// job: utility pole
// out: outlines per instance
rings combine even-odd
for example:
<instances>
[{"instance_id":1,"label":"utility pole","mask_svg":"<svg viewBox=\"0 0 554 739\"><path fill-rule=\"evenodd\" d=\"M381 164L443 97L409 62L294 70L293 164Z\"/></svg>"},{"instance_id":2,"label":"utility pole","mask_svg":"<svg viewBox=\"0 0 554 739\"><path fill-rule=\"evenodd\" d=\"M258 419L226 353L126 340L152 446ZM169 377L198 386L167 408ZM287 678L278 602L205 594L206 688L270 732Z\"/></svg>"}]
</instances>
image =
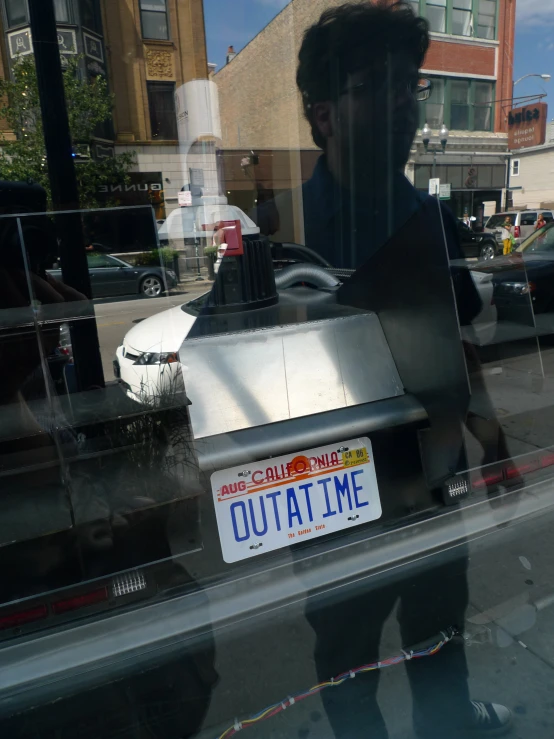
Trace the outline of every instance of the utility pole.
<instances>
[{"instance_id":1,"label":"utility pole","mask_svg":"<svg viewBox=\"0 0 554 739\"><path fill-rule=\"evenodd\" d=\"M34 52L48 169L54 211L70 211L55 215L57 233L60 240L60 258L63 281L92 300L92 294L79 205L78 190L64 89L62 68L59 50L53 0L28 0L31 32ZM91 302L88 314L79 313L79 320L69 323L75 364L78 391L85 391L91 388L104 386L104 380L94 308Z\"/></svg>"}]
</instances>

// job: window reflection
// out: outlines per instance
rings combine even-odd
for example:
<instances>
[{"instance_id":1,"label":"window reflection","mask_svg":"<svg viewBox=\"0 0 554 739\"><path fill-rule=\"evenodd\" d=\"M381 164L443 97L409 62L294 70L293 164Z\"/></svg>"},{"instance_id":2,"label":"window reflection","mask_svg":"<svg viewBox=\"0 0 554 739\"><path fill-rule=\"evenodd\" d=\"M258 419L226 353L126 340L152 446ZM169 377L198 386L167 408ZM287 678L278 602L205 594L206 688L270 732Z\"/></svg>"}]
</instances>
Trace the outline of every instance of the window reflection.
<instances>
[{"instance_id":1,"label":"window reflection","mask_svg":"<svg viewBox=\"0 0 554 739\"><path fill-rule=\"evenodd\" d=\"M81 20L82 25L88 29L97 32L102 32L102 25L100 8L99 4L99 0L79 0L79 4Z\"/></svg>"},{"instance_id":2,"label":"window reflection","mask_svg":"<svg viewBox=\"0 0 554 739\"><path fill-rule=\"evenodd\" d=\"M473 4L473 0L453 0L452 19L452 34L457 35L468 36L473 35L473 15L472 10Z\"/></svg>"},{"instance_id":3,"label":"window reflection","mask_svg":"<svg viewBox=\"0 0 554 739\"><path fill-rule=\"evenodd\" d=\"M477 36L487 39L493 39L497 37L495 33L497 10L497 4L496 0L479 0L479 6L477 32Z\"/></svg>"},{"instance_id":4,"label":"window reflection","mask_svg":"<svg viewBox=\"0 0 554 739\"><path fill-rule=\"evenodd\" d=\"M28 22L28 12L26 0L7 0L5 5L8 23L9 28L24 24Z\"/></svg>"},{"instance_id":5,"label":"window reflection","mask_svg":"<svg viewBox=\"0 0 554 739\"><path fill-rule=\"evenodd\" d=\"M452 128L460 130L467 130L469 126L470 109L469 104L469 82L461 80L454 80L451 84L450 124Z\"/></svg>"},{"instance_id":6,"label":"window reflection","mask_svg":"<svg viewBox=\"0 0 554 739\"><path fill-rule=\"evenodd\" d=\"M426 0L426 16L429 22L431 30L436 32L445 33L446 31L446 12L447 0Z\"/></svg>"},{"instance_id":7,"label":"window reflection","mask_svg":"<svg viewBox=\"0 0 554 739\"><path fill-rule=\"evenodd\" d=\"M150 39L160 39L164 40L169 39L169 31L167 7L166 4L167 0L140 0L141 18L143 38Z\"/></svg>"},{"instance_id":8,"label":"window reflection","mask_svg":"<svg viewBox=\"0 0 554 739\"><path fill-rule=\"evenodd\" d=\"M148 98L152 138L163 140L174 140L178 139L177 132L174 93L175 88L174 84L170 83L148 82Z\"/></svg>"},{"instance_id":9,"label":"window reflection","mask_svg":"<svg viewBox=\"0 0 554 739\"><path fill-rule=\"evenodd\" d=\"M5 689L21 703L5 736L42 737L44 725L62 739L85 726L97 736L113 733L170 738L229 736L280 711L283 724L262 726L260 735L357 737L418 736L458 739L464 729L505 729L536 664L516 639L526 630L537 640L533 619L550 601L548 543L553 453L549 338L554 330L549 256L554 250L551 193L532 180L534 166L548 168L549 146L510 158L506 134L514 68L513 32L527 34L528 18L516 28L512 7L492 0L410 0L406 5L272 0L46 0L54 10L65 91L70 132L52 144L65 123L62 101L51 116L59 66L35 72L27 1L1 0L7 51L2 83L6 101L0 182L0 379L0 656L15 661L0 676L0 721ZM395 710L411 701L394 663L377 693L380 658L387 654L406 662L414 713ZM41 202L7 204L14 190L36 187L28 179L42 182ZM342 673L345 685L309 691L313 709L290 697ZM48 695L29 681L29 659L41 659ZM520 692L504 677L508 655ZM536 713L536 697L515 718ZM348 672L369 663L365 676Z\"/></svg>"}]
</instances>

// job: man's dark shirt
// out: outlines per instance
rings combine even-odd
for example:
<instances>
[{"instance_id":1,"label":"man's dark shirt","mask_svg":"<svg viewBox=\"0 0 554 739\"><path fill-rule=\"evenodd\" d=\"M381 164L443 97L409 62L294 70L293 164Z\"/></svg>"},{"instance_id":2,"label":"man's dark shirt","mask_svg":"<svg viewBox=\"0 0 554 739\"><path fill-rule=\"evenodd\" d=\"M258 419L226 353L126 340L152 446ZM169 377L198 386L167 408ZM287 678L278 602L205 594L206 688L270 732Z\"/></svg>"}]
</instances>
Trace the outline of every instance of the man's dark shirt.
<instances>
[{"instance_id":1,"label":"man's dark shirt","mask_svg":"<svg viewBox=\"0 0 554 739\"><path fill-rule=\"evenodd\" d=\"M416 190L402 173L392 175L390 188L382 188L370 197L356 198L338 184L328 168L324 154L318 160L312 176L302 187L305 245L322 256L336 268L356 269L363 265L401 229L409 240L412 227L420 236L427 231L441 234L441 245L445 242L449 261L462 259L457 223L450 210L434 198ZM452 265L451 270L461 326L469 324L481 309L481 302L467 268ZM281 221L280 240L295 241L291 233L292 201L293 194L289 193L287 197L277 197L276 202Z\"/></svg>"},{"instance_id":2,"label":"man's dark shirt","mask_svg":"<svg viewBox=\"0 0 554 739\"><path fill-rule=\"evenodd\" d=\"M374 253L417 211L424 199L401 173L393 175L392 193L381 190L370 197L351 198L350 192L339 185L327 167L326 156L322 155L318 160L312 176L303 186L303 197L305 244L322 255L334 266L341 268L356 268Z\"/></svg>"}]
</instances>

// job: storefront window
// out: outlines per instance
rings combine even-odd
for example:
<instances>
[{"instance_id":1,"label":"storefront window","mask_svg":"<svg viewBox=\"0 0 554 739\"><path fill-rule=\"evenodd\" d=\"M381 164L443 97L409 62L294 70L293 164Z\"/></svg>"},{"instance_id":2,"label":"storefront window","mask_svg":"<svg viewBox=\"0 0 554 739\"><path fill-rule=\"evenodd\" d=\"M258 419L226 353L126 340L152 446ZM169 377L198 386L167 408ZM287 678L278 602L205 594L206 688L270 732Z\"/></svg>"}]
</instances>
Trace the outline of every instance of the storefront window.
<instances>
[{"instance_id":1,"label":"storefront window","mask_svg":"<svg viewBox=\"0 0 554 739\"><path fill-rule=\"evenodd\" d=\"M551 11L505 4L497 40L472 37L492 6L473 0L398 3L295 0L26 0L0 0L4 55L0 67L0 571L0 727L5 739L240 739L292 739L466 739L512 732L514 737L549 739L554 716L550 685L554 636L552 527L554 523L554 325L553 196L548 182L532 173L551 168L549 144L516 153L504 103L514 81L526 75L531 47L537 74L548 71L547 29ZM530 76L516 89L537 94L538 78Z\"/></svg>"}]
</instances>

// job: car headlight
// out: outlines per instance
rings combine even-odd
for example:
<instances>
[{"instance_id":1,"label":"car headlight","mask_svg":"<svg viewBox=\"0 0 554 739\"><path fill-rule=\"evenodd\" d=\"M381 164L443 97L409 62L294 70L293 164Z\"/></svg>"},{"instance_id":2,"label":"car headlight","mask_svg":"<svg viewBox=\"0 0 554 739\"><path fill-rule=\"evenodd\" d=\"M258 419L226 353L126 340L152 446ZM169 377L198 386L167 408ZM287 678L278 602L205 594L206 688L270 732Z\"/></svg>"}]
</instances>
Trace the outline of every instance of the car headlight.
<instances>
[{"instance_id":1,"label":"car headlight","mask_svg":"<svg viewBox=\"0 0 554 739\"><path fill-rule=\"evenodd\" d=\"M534 291L535 285L531 282L506 282L502 284L502 289L504 292L511 293L517 295L526 295Z\"/></svg>"},{"instance_id":2,"label":"car headlight","mask_svg":"<svg viewBox=\"0 0 554 739\"><path fill-rule=\"evenodd\" d=\"M176 279L176 274L173 270L167 269L165 271L167 275L173 279Z\"/></svg>"},{"instance_id":3,"label":"car headlight","mask_svg":"<svg viewBox=\"0 0 554 739\"><path fill-rule=\"evenodd\" d=\"M137 360L132 364L137 365L153 365L172 364L180 361L178 353L171 352L169 353L163 353L145 352L139 356Z\"/></svg>"}]
</instances>

